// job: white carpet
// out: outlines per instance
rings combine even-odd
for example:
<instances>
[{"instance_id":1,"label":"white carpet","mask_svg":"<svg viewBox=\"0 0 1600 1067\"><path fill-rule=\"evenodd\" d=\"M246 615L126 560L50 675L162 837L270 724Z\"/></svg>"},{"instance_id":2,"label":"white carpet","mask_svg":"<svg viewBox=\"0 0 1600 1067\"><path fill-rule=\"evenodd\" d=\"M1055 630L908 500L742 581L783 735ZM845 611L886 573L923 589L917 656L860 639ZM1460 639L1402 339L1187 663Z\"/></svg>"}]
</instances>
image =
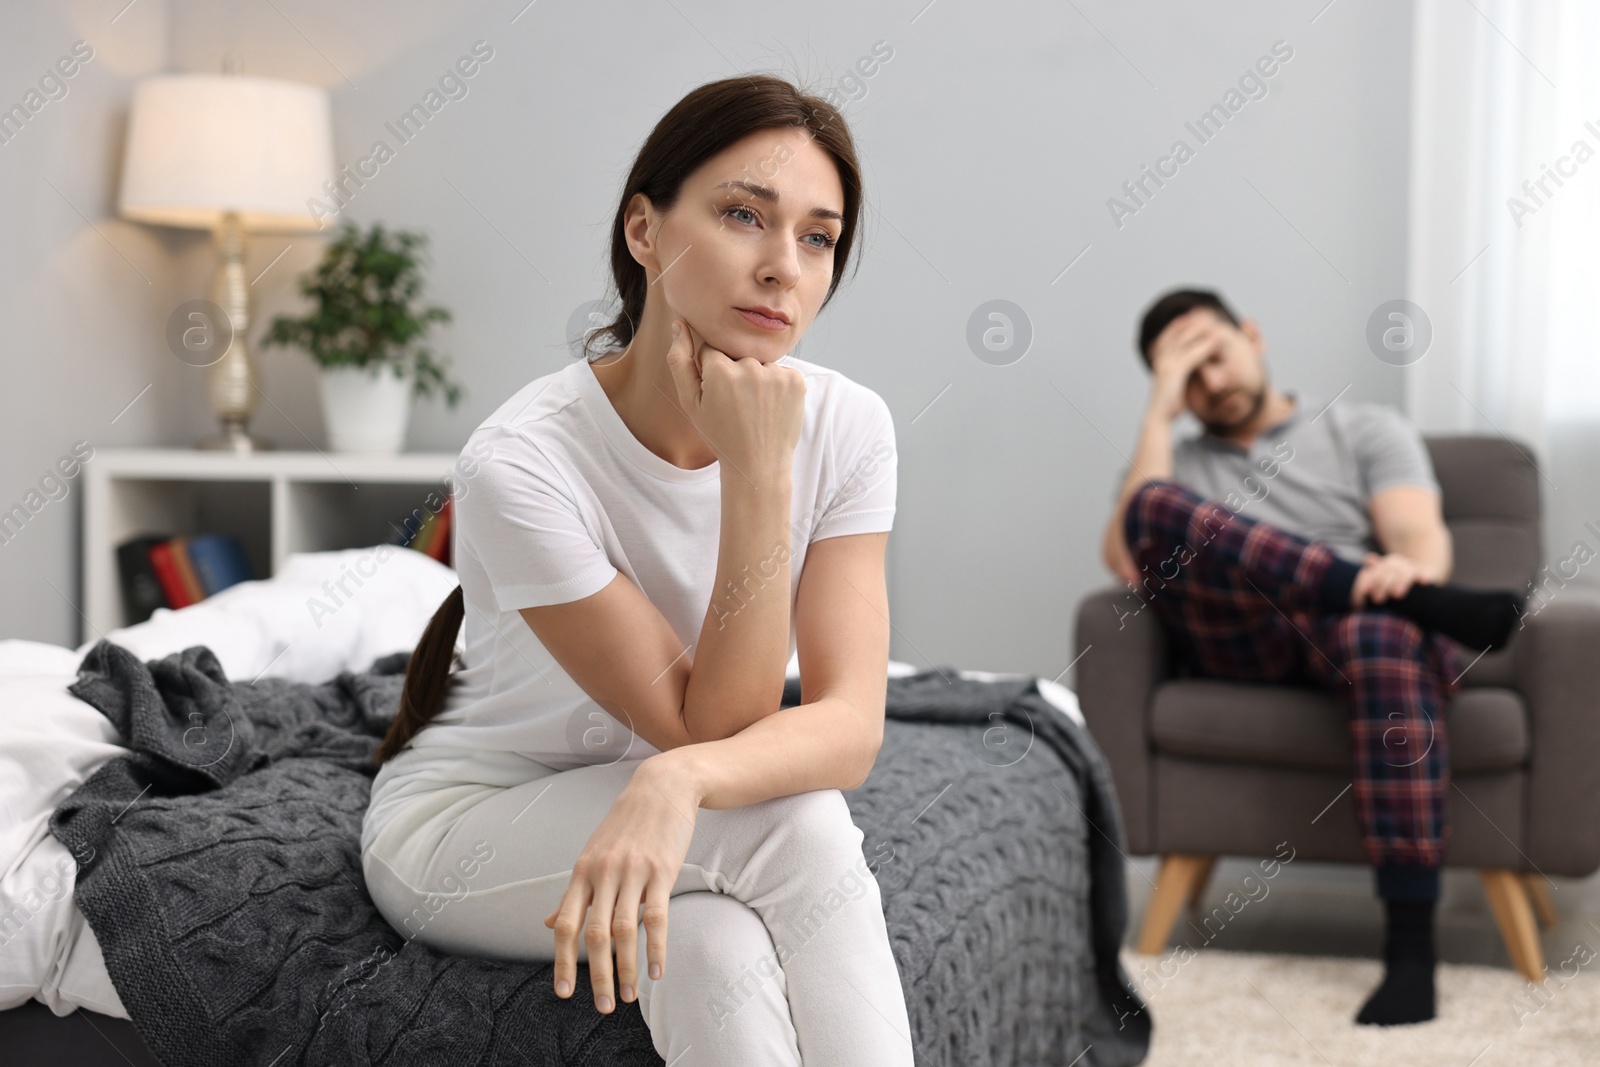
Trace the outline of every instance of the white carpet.
<instances>
[{"instance_id":1,"label":"white carpet","mask_svg":"<svg viewBox=\"0 0 1600 1067\"><path fill-rule=\"evenodd\" d=\"M1584 947L1566 966L1565 974L1577 974L1563 985L1560 978L1563 957L1546 960L1551 977L1542 1007L1523 978L1507 968L1441 964L1436 981L1438 1017L1428 1023L1388 1028L1357 1026L1352 1018L1382 976L1379 961L1239 953L1204 948L1187 959L1173 954L1152 957L1124 951L1122 961L1150 1007L1155 1029L1147 1067L1186 1065L1352 1067L1387 1063L1407 1067L1518 1067L1525 1064L1562 1067L1600 1063L1600 957Z\"/></svg>"}]
</instances>

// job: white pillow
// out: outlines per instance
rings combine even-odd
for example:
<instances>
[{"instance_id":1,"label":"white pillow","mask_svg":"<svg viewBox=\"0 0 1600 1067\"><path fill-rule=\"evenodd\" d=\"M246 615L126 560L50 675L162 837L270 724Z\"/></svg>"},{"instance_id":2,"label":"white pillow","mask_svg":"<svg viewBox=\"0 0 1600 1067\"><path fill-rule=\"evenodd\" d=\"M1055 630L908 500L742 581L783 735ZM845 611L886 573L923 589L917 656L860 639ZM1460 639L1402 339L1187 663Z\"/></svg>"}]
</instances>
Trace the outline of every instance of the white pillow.
<instances>
[{"instance_id":1,"label":"white pillow","mask_svg":"<svg viewBox=\"0 0 1600 1067\"><path fill-rule=\"evenodd\" d=\"M231 681L252 681L263 675L314 683L324 682L344 670L365 671L380 656L414 648L429 619L458 583L456 571L414 550L388 545L366 548L291 555L275 578L236 584L197 604L179 610L157 609L148 621L111 631L104 636L146 660L157 659L199 643L210 647ZM79 660L98 639L97 635L77 649Z\"/></svg>"}]
</instances>

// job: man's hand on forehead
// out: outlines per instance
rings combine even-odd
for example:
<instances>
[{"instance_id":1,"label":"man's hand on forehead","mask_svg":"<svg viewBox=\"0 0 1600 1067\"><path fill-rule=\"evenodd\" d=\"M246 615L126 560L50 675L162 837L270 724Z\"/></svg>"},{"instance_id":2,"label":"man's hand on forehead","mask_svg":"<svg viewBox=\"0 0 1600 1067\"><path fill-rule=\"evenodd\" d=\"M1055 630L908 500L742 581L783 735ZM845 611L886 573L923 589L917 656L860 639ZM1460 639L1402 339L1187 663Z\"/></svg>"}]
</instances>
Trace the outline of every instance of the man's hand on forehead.
<instances>
[{"instance_id":1,"label":"man's hand on forehead","mask_svg":"<svg viewBox=\"0 0 1600 1067\"><path fill-rule=\"evenodd\" d=\"M1179 328L1174 336L1186 338L1220 334L1222 323L1209 308L1200 307L1192 309L1176 319L1169 325Z\"/></svg>"},{"instance_id":2,"label":"man's hand on forehead","mask_svg":"<svg viewBox=\"0 0 1600 1067\"><path fill-rule=\"evenodd\" d=\"M1219 340L1221 323L1207 308L1195 308L1177 317L1162 331L1152 349L1152 364L1184 350L1193 351L1194 346L1205 344L1208 354L1212 342Z\"/></svg>"}]
</instances>

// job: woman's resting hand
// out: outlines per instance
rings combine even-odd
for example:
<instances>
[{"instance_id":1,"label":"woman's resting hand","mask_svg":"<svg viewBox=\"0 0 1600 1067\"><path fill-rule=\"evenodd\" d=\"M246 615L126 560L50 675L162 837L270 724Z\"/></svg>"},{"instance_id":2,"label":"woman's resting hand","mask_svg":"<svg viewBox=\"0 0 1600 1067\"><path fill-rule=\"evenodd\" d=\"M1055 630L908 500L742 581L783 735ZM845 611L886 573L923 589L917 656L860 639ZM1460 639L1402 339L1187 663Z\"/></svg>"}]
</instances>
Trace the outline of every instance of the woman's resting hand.
<instances>
[{"instance_id":1,"label":"woman's resting hand","mask_svg":"<svg viewBox=\"0 0 1600 1067\"><path fill-rule=\"evenodd\" d=\"M585 937L596 1009L607 1014L614 1008L612 964L613 947L622 1001L637 999L638 929L641 918L646 930L648 967L653 980L664 973L669 896L684 863L700 802L686 776L668 770L672 762L656 755L642 761L574 863L571 881L556 910L543 921L555 932L556 954L554 976L556 994L565 998L575 991L578 937Z\"/></svg>"}]
</instances>

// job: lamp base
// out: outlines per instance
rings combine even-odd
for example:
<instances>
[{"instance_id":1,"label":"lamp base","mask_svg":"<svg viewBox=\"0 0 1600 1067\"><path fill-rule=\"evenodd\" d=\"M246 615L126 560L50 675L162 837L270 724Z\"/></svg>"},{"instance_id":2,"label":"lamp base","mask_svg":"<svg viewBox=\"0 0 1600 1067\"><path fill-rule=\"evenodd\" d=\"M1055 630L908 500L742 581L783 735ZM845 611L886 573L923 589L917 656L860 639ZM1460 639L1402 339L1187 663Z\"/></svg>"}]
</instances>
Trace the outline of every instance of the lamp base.
<instances>
[{"instance_id":1,"label":"lamp base","mask_svg":"<svg viewBox=\"0 0 1600 1067\"><path fill-rule=\"evenodd\" d=\"M220 433L199 443L201 449L244 455L274 449L271 442L248 434L247 424L256 406L256 395L261 394L254 364L246 337L251 321L249 292L244 261L244 231L237 213L227 212L222 219L217 234L223 255L213 284L214 302L228 329L228 343L221 356L208 365L207 388L211 407L220 423Z\"/></svg>"},{"instance_id":2,"label":"lamp base","mask_svg":"<svg viewBox=\"0 0 1600 1067\"><path fill-rule=\"evenodd\" d=\"M199 442L196 447L202 450L213 451L225 451L240 455L245 455L263 451L272 451L276 445L268 439L252 436L241 425L224 426L223 432Z\"/></svg>"}]
</instances>

